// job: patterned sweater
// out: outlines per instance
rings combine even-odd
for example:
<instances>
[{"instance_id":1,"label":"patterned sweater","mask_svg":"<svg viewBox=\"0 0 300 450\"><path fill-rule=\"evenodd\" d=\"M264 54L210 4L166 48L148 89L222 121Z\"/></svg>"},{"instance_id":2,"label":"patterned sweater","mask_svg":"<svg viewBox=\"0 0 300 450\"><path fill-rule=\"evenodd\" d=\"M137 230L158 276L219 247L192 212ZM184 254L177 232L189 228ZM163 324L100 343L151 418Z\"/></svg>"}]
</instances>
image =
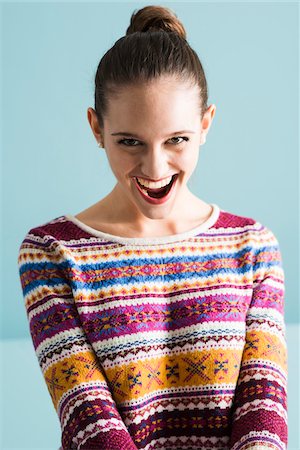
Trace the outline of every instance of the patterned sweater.
<instances>
[{"instance_id":1,"label":"patterned sweater","mask_svg":"<svg viewBox=\"0 0 300 450\"><path fill-rule=\"evenodd\" d=\"M161 237L127 238L105 233L88 226L70 214L63 215L29 230L21 243L18 258L19 272L31 337L41 370L61 425L61 449L134 450L214 449L225 450L268 449L287 449L287 352L284 315L284 274L278 241L270 229L251 218L235 215L213 204L213 212L209 219L199 226L187 232Z\"/></svg>"}]
</instances>

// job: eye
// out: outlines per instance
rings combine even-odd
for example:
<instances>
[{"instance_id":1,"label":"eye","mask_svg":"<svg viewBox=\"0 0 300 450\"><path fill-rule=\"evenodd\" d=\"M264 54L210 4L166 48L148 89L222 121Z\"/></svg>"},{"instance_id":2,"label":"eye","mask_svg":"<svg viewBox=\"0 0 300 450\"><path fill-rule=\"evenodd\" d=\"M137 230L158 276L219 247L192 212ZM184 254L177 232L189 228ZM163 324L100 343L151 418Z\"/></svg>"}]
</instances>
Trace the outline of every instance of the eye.
<instances>
[{"instance_id":1,"label":"eye","mask_svg":"<svg viewBox=\"0 0 300 450\"><path fill-rule=\"evenodd\" d=\"M184 136L177 136L172 138L171 137L171 141L173 139L182 139L186 141L189 141L189 138ZM177 143L179 142L175 143L175 145L178 145L182 143L182 142Z\"/></svg>"},{"instance_id":2,"label":"eye","mask_svg":"<svg viewBox=\"0 0 300 450\"><path fill-rule=\"evenodd\" d=\"M132 144L133 143L127 144L125 143L129 141L133 142L131 141L135 142L139 142L138 141L134 139L130 139L130 138L128 139L122 139L117 142L120 144L122 144L126 146L137 146Z\"/></svg>"}]
</instances>

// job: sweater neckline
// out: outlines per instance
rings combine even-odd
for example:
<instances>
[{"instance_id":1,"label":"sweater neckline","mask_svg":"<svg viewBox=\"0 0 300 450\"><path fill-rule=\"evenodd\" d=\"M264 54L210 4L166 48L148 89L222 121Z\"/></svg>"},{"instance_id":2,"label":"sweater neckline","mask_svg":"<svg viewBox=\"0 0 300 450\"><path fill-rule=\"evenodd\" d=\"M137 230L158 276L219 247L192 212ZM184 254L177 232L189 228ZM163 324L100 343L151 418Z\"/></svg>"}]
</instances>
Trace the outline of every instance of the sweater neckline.
<instances>
[{"instance_id":1,"label":"sweater neckline","mask_svg":"<svg viewBox=\"0 0 300 450\"><path fill-rule=\"evenodd\" d=\"M64 215L66 219L70 220L72 222L80 228L85 231L89 234L93 236L102 238L106 240L117 242L123 244L143 245L160 244L165 244L183 240L193 237L197 236L198 234L206 231L214 225L217 221L219 217L220 211L220 207L214 203L210 203L213 209L211 214L208 219L199 225L187 231L175 234L163 236L147 237L124 237L104 232L91 227L87 225L78 219L73 215L68 213Z\"/></svg>"}]
</instances>

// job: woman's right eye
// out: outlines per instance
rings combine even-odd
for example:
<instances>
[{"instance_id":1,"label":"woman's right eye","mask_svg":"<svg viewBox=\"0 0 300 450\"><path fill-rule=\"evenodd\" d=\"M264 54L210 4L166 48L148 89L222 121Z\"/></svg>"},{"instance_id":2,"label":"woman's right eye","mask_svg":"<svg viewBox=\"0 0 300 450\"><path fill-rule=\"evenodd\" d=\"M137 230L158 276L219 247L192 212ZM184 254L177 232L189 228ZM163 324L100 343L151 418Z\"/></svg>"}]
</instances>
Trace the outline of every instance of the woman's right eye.
<instances>
[{"instance_id":1,"label":"woman's right eye","mask_svg":"<svg viewBox=\"0 0 300 450\"><path fill-rule=\"evenodd\" d=\"M122 139L117 142L120 144L122 144L126 146L135 146L137 145L133 145L132 142L139 142L137 140L133 139ZM130 143L129 144L125 142L129 142L131 141L131 143Z\"/></svg>"}]
</instances>

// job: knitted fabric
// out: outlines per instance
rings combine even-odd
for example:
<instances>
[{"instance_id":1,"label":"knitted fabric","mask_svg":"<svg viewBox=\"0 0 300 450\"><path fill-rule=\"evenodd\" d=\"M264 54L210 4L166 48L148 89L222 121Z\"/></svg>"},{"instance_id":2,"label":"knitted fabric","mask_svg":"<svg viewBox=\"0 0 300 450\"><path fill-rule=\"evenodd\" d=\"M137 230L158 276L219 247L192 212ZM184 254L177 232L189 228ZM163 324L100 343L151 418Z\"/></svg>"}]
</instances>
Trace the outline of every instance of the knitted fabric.
<instances>
[{"instance_id":1,"label":"knitted fabric","mask_svg":"<svg viewBox=\"0 0 300 450\"><path fill-rule=\"evenodd\" d=\"M255 449L282 450L287 449L287 353L284 314L284 274L278 241L271 230L254 219L233 214L213 204L213 215L204 223L188 232L154 238L124 238L93 229L69 214L63 215L29 230L20 245L18 260L20 278L30 333L39 365L61 425L61 449L134 450L183 450L194 449L237 450Z\"/></svg>"}]
</instances>

